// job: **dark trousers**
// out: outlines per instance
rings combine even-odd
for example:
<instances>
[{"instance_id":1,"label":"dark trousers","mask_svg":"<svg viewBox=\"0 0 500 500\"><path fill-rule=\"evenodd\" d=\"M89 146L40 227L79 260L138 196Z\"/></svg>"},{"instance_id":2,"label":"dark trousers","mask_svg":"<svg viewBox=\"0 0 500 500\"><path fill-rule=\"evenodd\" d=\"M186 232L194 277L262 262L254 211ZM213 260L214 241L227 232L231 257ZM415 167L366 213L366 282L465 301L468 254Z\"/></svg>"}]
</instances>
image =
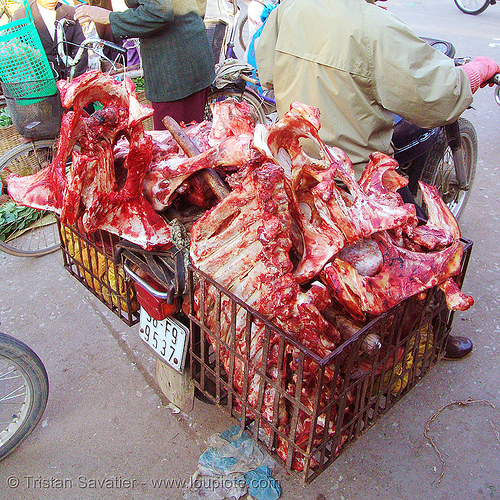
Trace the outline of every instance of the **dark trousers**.
<instances>
[{"instance_id":1,"label":"dark trousers","mask_svg":"<svg viewBox=\"0 0 500 500\"><path fill-rule=\"evenodd\" d=\"M153 119L155 130L165 130L166 128L162 121L165 116L171 116L179 123L183 122L187 125L193 121L198 122L203 121L206 102L208 95L208 87L182 99L176 101L160 102L152 102L152 106L154 110Z\"/></svg>"}]
</instances>

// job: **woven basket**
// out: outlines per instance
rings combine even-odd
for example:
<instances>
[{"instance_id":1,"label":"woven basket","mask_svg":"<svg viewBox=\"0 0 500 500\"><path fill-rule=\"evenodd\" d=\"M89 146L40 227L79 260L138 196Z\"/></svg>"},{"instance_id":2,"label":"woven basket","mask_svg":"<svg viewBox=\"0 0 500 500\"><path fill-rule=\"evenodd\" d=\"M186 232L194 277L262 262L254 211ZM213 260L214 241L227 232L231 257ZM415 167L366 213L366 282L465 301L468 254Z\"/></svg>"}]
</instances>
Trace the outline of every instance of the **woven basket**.
<instances>
[{"instance_id":1,"label":"woven basket","mask_svg":"<svg viewBox=\"0 0 500 500\"><path fill-rule=\"evenodd\" d=\"M5 127L0 127L0 157L1 157L13 148L24 142L23 138L17 131L13 125Z\"/></svg>"},{"instance_id":2,"label":"woven basket","mask_svg":"<svg viewBox=\"0 0 500 500\"><path fill-rule=\"evenodd\" d=\"M140 103L142 104L146 104L150 106L151 106L151 102L145 97L145 92L143 91L136 91L137 96ZM142 122L143 124L144 130L153 130L154 128L154 124L153 119L154 118L150 117L148 118Z\"/></svg>"}]
</instances>

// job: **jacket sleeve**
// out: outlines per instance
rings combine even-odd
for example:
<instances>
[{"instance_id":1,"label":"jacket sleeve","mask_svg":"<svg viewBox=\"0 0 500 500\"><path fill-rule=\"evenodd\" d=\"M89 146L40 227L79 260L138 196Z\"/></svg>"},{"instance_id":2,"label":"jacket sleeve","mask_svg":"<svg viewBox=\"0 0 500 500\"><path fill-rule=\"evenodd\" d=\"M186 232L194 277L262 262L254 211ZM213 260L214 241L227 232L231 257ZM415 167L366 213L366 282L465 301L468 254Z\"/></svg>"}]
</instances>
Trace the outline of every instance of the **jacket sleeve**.
<instances>
[{"instance_id":1,"label":"jacket sleeve","mask_svg":"<svg viewBox=\"0 0 500 500\"><path fill-rule=\"evenodd\" d=\"M455 121L472 102L472 93L469 82L464 71L454 66L454 61L419 38L403 23L386 11L374 6L370 10L376 11L364 18L364 29L371 37L368 46L368 54L372 67L372 82L374 97L382 107L399 115L418 126L425 128L430 128Z\"/></svg>"},{"instance_id":2,"label":"jacket sleeve","mask_svg":"<svg viewBox=\"0 0 500 500\"><path fill-rule=\"evenodd\" d=\"M275 60L275 55L278 32L278 7L270 13L255 48L258 75L261 86L267 89L272 89L274 85L273 80L273 75Z\"/></svg>"},{"instance_id":3,"label":"jacket sleeve","mask_svg":"<svg viewBox=\"0 0 500 500\"><path fill-rule=\"evenodd\" d=\"M116 38L145 38L165 29L167 23L171 23L174 19L173 0L127 0L128 9L122 12L110 12L110 23L113 34Z\"/></svg>"}]
</instances>

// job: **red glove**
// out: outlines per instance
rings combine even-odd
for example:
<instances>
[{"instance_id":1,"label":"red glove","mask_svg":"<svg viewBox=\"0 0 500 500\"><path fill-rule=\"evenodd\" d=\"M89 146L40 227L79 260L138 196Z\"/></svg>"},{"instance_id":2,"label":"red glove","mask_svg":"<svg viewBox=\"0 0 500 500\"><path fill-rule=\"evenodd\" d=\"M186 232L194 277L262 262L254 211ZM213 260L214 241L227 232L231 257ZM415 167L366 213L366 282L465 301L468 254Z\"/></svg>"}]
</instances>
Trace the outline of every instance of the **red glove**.
<instances>
[{"instance_id":1,"label":"red glove","mask_svg":"<svg viewBox=\"0 0 500 500\"><path fill-rule=\"evenodd\" d=\"M472 61L461 66L466 73L471 85L471 89L473 93L480 87L487 85L487 81L495 75L495 74L500 72L500 68L498 64L490 58L483 56L475 57Z\"/></svg>"}]
</instances>

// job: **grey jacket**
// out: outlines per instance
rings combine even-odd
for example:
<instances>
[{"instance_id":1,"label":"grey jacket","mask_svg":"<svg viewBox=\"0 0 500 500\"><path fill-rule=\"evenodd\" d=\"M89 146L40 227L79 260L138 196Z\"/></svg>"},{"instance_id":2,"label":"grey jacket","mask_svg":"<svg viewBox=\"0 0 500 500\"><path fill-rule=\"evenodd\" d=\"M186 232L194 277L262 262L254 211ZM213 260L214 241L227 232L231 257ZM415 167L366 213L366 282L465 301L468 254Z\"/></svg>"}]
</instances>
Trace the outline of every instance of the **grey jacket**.
<instances>
[{"instance_id":1,"label":"grey jacket","mask_svg":"<svg viewBox=\"0 0 500 500\"><path fill-rule=\"evenodd\" d=\"M146 97L153 102L177 101L211 85L215 77L213 55L207 37L199 6L195 0L125 0L129 8L123 12L110 12L110 22L113 34L116 38L140 38L140 45L144 74Z\"/></svg>"}]
</instances>

